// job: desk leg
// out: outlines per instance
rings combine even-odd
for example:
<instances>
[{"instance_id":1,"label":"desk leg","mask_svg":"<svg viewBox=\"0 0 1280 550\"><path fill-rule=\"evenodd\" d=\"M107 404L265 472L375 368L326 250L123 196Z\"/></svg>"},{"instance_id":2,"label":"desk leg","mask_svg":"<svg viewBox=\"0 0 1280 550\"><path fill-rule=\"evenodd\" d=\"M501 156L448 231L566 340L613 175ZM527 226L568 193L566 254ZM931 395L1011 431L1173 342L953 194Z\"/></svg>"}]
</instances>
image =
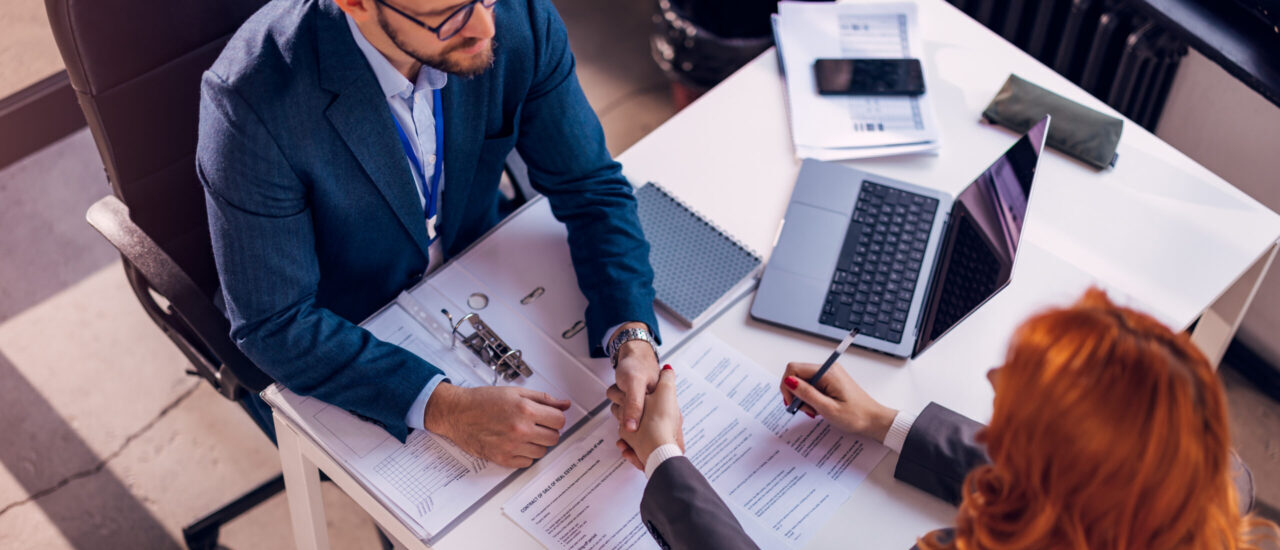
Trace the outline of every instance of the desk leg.
<instances>
[{"instance_id":1,"label":"desk leg","mask_svg":"<svg viewBox=\"0 0 1280 550\"><path fill-rule=\"evenodd\" d=\"M321 492L321 483L317 466L302 454L299 444L298 435L274 414L278 448L280 455L287 496L296 544L299 550L330 550Z\"/></svg>"},{"instance_id":2,"label":"desk leg","mask_svg":"<svg viewBox=\"0 0 1280 550\"><path fill-rule=\"evenodd\" d=\"M1219 297L1202 315L1191 335L1192 340L1206 356L1215 369L1221 360L1240 325L1250 304L1267 273L1280 247L1279 243L1274 244Z\"/></svg>"}]
</instances>

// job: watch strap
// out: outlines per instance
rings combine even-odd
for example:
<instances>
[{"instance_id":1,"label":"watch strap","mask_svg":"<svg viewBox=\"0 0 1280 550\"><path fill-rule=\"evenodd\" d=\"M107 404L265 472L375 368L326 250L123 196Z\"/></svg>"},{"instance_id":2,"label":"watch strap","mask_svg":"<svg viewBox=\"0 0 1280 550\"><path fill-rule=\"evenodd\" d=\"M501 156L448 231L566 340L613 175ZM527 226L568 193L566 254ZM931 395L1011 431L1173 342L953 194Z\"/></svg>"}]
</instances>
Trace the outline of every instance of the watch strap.
<instances>
[{"instance_id":1,"label":"watch strap","mask_svg":"<svg viewBox=\"0 0 1280 550\"><path fill-rule=\"evenodd\" d=\"M622 346L628 342L634 340L642 340L649 344L655 355L655 359L658 355L657 349L652 335L647 329L634 327L621 330L609 343L606 351L611 360L613 367L616 368L618 359L618 354Z\"/></svg>"}]
</instances>

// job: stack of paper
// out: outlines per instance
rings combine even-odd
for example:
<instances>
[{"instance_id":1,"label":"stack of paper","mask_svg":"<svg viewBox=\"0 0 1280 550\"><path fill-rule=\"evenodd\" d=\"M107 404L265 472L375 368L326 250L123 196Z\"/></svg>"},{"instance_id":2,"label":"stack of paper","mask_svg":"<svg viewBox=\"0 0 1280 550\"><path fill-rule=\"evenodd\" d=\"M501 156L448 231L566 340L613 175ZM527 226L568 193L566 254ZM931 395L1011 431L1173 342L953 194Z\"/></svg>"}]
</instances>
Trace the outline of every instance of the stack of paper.
<instances>
[{"instance_id":1,"label":"stack of paper","mask_svg":"<svg viewBox=\"0 0 1280 550\"><path fill-rule=\"evenodd\" d=\"M678 367L677 396L682 412L686 455L710 483L751 538L762 548L791 549L803 547L835 514L850 494L888 452L882 445L832 428L825 420L787 414L778 396L777 378L713 335L702 333L669 360ZM621 458L614 445L619 427L607 411L587 425L586 436L558 449L547 459L553 462L503 506L504 513L551 550L622 548L658 548L642 524L639 509L646 482L644 475Z\"/></svg>"},{"instance_id":2,"label":"stack of paper","mask_svg":"<svg viewBox=\"0 0 1280 550\"><path fill-rule=\"evenodd\" d=\"M829 3L779 2L779 12L773 20L780 61L785 75L792 133L798 157L825 160L859 158L935 151L940 145L938 127L928 92L920 96L826 96L818 94L813 69L814 61L821 58L920 58L924 53L915 6L911 3Z\"/></svg>"},{"instance_id":3,"label":"stack of paper","mask_svg":"<svg viewBox=\"0 0 1280 550\"><path fill-rule=\"evenodd\" d=\"M556 221L546 199L532 201L477 244L360 324L375 337L408 350L445 371L452 384L467 387L492 384L523 387L571 400L561 444L547 456L562 474L572 461L608 466L626 492L597 492L584 502L605 511L598 498L609 500L608 515L586 515L572 522L579 532L626 529L632 542L652 544L647 532L629 517L637 515L644 477L624 462L614 446L617 425L607 410L605 395L615 376L609 360L589 357L590 342L580 320L587 301L578 289L564 226ZM730 347L708 335L689 346L696 333L660 310L658 314L663 341L658 352L682 368L681 392L689 454L741 517L769 518L769 524L751 518L749 530L767 547L799 547L809 538L884 455L884 448L832 430L824 421L784 414L777 397L776 380ZM416 536L432 545L506 484L518 480L519 472L469 455L446 438L415 429L403 445L378 426L318 399L298 395L276 384L265 390L262 397L339 465ZM506 343L520 350L533 375L502 380L463 343L455 344L452 323L473 311ZM567 503L544 498L542 504L507 514L552 548L561 547L547 529L545 507ZM741 466L726 473L704 462L720 458L715 442L731 440L756 450L734 458ZM733 491L737 486L757 488L779 506L762 517L767 506ZM761 483L772 475L792 483L768 493ZM546 486L541 478L520 491L522 501ZM559 484L559 490L579 490L586 485ZM575 475L595 475L605 470L582 470Z\"/></svg>"}]
</instances>

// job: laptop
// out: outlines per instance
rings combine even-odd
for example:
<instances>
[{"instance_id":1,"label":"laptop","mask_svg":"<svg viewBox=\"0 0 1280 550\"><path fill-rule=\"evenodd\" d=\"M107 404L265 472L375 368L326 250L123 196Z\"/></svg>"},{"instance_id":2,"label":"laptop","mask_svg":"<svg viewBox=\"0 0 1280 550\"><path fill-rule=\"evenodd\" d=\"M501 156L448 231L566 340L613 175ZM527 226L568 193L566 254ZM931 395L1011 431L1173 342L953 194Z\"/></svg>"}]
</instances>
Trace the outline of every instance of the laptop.
<instances>
[{"instance_id":1,"label":"laptop","mask_svg":"<svg viewBox=\"0 0 1280 550\"><path fill-rule=\"evenodd\" d=\"M897 357L916 357L1009 283L1037 166L1050 122L1047 115L955 197L940 191L868 173L838 164L804 160L780 232L751 308L753 318L840 341L856 326L860 331L853 344Z\"/></svg>"}]
</instances>

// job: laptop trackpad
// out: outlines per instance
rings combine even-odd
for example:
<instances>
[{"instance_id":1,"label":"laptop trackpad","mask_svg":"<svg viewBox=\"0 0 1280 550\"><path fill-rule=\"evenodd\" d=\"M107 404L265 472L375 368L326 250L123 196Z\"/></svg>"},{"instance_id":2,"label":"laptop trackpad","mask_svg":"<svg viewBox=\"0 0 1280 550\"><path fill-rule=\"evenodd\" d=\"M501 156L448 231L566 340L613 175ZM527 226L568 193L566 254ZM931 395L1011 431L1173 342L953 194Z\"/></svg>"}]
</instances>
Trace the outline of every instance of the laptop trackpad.
<instances>
[{"instance_id":1,"label":"laptop trackpad","mask_svg":"<svg viewBox=\"0 0 1280 550\"><path fill-rule=\"evenodd\" d=\"M781 269L795 274L822 280L824 285L832 276L850 221L847 215L843 215L827 210L793 202L789 205L782 234L769 263L769 269Z\"/></svg>"}]
</instances>

